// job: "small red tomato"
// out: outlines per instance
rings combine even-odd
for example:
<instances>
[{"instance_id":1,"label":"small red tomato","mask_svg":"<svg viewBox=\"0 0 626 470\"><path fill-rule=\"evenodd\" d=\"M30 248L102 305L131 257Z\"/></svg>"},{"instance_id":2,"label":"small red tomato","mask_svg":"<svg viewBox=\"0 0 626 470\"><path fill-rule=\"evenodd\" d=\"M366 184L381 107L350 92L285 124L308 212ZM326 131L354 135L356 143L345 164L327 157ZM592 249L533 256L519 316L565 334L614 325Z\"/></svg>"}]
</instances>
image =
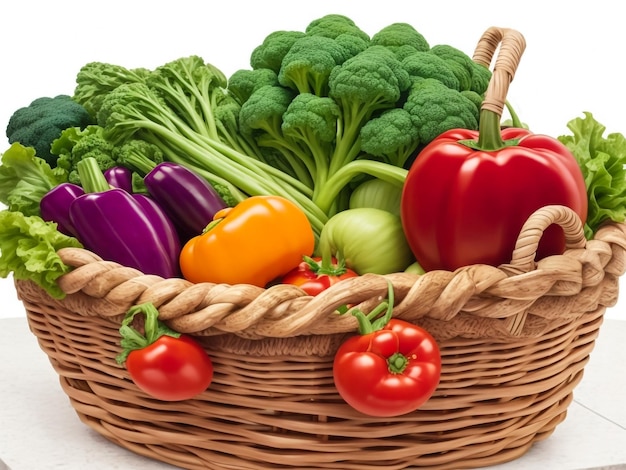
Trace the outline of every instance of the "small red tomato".
<instances>
[{"instance_id":1,"label":"small red tomato","mask_svg":"<svg viewBox=\"0 0 626 470\"><path fill-rule=\"evenodd\" d=\"M440 351L435 339L423 328L402 320L390 318L393 301L391 293L387 314L382 318L372 321L375 316L366 315L359 311L353 312L359 319L359 330L362 334L351 337L340 346L335 356L333 367L334 383L341 397L356 410L368 415L378 417L389 417L402 415L416 410L430 398L439 384L441 371L441 360ZM376 308L372 313L377 314Z\"/></svg>"},{"instance_id":2,"label":"small red tomato","mask_svg":"<svg viewBox=\"0 0 626 470\"><path fill-rule=\"evenodd\" d=\"M327 289L331 286L344 279L359 276L356 272L346 267L344 261L338 261L333 257L330 264L324 263L321 257L312 257L304 256L301 263L281 278L282 284L289 284L299 286L309 295L315 296Z\"/></svg>"},{"instance_id":3,"label":"small red tomato","mask_svg":"<svg viewBox=\"0 0 626 470\"><path fill-rule=\"evenodd\" d=\"M159 311L151 304L143 304L129 309L120 329L123 351L117 358L117 362L125 365L134 383L142 390L155 398L165 401L178 401L193 398L208 388L213 378L213 368L212 361L201 346L192 337L172 331L157 319ZM146 317L143 335L129 325L137 313L144 313Z\"/></svg>"},{"instance_id":4,"label":"small red tomato","mask_svg":"<svg viewBox=\"0 0 626 470\"><path fill-rule=\"evenodd\" d=\"M441 362L438 346L430 334L418 326L393 318L383 329L369 334L352 337L342 344L336 355L334 363L334 379L336 387L343 399L355 409L371 416L386 417L402 415L418 409L422 405L432 396L440 380Z\"/></svg>"},{"instance_id":5,"label":"small red tomato","mask_svg":"<svg viewBox=\"0 0 626 470\"><path fill-rule=\"evenodd\" d=\"M141 389L155 398L166 401L175 401L189 399L206 390L212 381L213 373L213 367L210 358L198 343L189 336L183 335L176 337L163 335L150 345L142 349L133 351L127 356L126 367L134 383Z\"/></svg>"}]
</instances>

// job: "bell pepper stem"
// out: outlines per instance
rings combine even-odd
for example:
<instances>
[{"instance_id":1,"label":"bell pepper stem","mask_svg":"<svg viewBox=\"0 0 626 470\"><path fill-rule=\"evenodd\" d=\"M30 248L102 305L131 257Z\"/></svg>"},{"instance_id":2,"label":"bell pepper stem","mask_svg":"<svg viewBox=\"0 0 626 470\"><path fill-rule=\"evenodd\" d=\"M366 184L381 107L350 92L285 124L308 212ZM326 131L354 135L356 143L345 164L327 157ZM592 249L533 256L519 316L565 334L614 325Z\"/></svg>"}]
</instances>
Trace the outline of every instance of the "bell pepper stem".
<instances>
[{"instance_id":1,"label":"bell pepper stem","mask_svg":"<svg viewBox=\"0 0 626 470\"><path fill-rule=\"evenodd\" d=\"M117 363L121 365L125 362L128 356L132 351L142 349L154 343L160 337L166 335L178 338L181 334L169 328L169 327L157 319L159 314L157 308L151 303L148 302L131 307L127 312L123 320L119 330L121 337L120 345L122 346L122 351L116 358ZM143 334L131 325L137 315L144 315Z\"/></svg>"},{"instance_id":2,"label":"bell pepper stem","mask_svg":"<svg viewBox=\"0 0 626 470\"><path fill-rule=\"evenodd\" d=\"M81 183L85 193L94 193L105 192L111 188L103 173L94 157L86 157L77 163L77 169Z\"/></svg>"},{"instance_id":3,"label":"bell pepper stem","mask_svg":"<svg viewBox=\"0 0 626 470\"><path fill-rule=\"evenodd\" d=\"M501 116L493 111L487 110L482 110L480 116L478 140L468 139L470 140L460 140L458 143L476 150L489 151L497 151L509 146L513 146L519 144L519 139L503 140L501 135L500 120Z\"/></svg>"},{"instance_id":4,"label":"bell pepper stem","mask_svg":"<svg viewBox=\"0 0 626 470\"><path fill-rule=\"evenodd\" d=\"M502 139L500 129L500 116L492 111L486 110L482 110L480 115L478 147L483 150L498 150L504 147L505 145Z\"/></svg>"}]
</instances>

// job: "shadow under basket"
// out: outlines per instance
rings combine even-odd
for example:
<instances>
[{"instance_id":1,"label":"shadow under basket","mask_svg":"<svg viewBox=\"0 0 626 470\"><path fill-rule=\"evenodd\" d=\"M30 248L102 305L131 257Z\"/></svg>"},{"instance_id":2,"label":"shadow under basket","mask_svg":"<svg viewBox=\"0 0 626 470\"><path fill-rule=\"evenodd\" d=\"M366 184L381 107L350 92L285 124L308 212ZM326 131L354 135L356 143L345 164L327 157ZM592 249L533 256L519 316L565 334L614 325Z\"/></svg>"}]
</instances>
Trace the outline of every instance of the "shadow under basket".
<instances>
[{"instance_id":1,"label":"shadow under basket","mask_svg":"<svg viewBox=\"0 0 626 470\"><path fill-rule=\"evenodd\" d=\"M617 302L618 278L625 271L626 226L610 222L599 230L593 240L584 241L580 219L561 206L547 206L531 217L522 231L511 264L498 267L472 265L453 272L433 271L423 275L397 273L383 276L370 274L341 282L314 298L293 286L278 285L268 288L190 283L180 279L162 279L104 260L83 249L61 249L60 256L73 269L58 280L67 297L56 301L30 281L16 281L17 292L26 309L29 325L59 376L61 384L81 420L109 440L136 453L187 469L447 469L476 468L510 461L524 454L534 442L547 438L564 418L599 332L605 309ZM396 301L393 315L424 327L438 340L442 355L441 381L433 396L416 412L393 418L375 418L358 413L343 401L333 385L332 359L340 343L358 328L353 315L338 315L335 308L348 303L368 312L387 295L388 281L393 283ZM215 371L212 386L195 399L178 402L161 402L140 391L114 359L120 351L118 330L124 313L134 304L153 301L162 320L177 331L193 335L211 356ZM562 226L569 244L565 253L535 262L532 258L543 229L554 222Z\"/></svg>"}]
</instances>

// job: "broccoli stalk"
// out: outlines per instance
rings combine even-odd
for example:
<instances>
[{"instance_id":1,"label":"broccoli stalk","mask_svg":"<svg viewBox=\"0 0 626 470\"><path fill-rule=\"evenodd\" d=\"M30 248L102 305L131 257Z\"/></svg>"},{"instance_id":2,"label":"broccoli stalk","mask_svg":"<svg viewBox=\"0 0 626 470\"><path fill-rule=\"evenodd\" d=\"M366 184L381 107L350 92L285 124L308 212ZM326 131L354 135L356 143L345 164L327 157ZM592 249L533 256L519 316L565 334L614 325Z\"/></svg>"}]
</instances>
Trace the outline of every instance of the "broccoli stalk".
<instances>
[{"instance_id":1,"label":"broccoli stalk","mask_svg":"<svg viewBox=\"0 0 626 470\"><path fill-rule=\"evenodd\" d=\"M283 174L282 180L274 177L276 170L252 157L239 153L219 140L209 137L194 129L159 97L147 84L132 83L119 86L105 97L99 116L111 141L120 144L132 138L140 138L159 147L167 160L204 169L202 173L208 180L229 181L246 195L273 194L285 197L292 200L299 205L308 217L315 231L319 233L325 222L327 217L302 190L302 183Z\"/></svg>"}]
</instances>

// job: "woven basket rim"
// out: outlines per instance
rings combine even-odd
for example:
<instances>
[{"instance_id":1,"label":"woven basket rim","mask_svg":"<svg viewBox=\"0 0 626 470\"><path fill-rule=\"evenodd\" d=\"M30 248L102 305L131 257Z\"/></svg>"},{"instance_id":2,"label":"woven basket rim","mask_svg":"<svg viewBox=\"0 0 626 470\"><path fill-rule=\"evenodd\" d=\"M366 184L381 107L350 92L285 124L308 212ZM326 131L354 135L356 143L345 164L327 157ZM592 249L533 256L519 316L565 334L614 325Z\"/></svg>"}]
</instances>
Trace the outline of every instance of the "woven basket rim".
<instances>
[{"instance_id":1,"label":"woven basket rim","mask_svg":"<svg viewBox=\"0 0 626 470\"><path fill-rule=\"evenodd\" d=\"M62 260L72 270L58 279L58 284L67 295L63 302L82 315L101 316L118 322L131 306L150 301L159 309L160 318L176 331L200 336L232 333L240 336L253 338L332 334L354 332L358 324L351 314L337 314L338 307L346 305L368 312L387 296L389 281L393 285L396 302L393 316L430 327L440 340L455 335L497 339L539 335L547 329L583 313L589 304L614 305L618 293L611 285L611 278L619 277L625 272L626 225L612 222L601 227L592 240L584 240L580 219L572 210L562 206L545 206L532 215L521 232L511 263L497 267L482 265L465 266L453 272L440 270L420 275L408 273L370 274L344 280L313 298L296 286L279 284L266 289L250 285L195 284L180 278L165 279L108 261L83 248L64 248L58 252ZM563 253L534 262L534 252L543 229L553 222L563 224L569 248ZM571 313L571 304L581 304L582 311Z\"/></svg>"}]
</instances>

